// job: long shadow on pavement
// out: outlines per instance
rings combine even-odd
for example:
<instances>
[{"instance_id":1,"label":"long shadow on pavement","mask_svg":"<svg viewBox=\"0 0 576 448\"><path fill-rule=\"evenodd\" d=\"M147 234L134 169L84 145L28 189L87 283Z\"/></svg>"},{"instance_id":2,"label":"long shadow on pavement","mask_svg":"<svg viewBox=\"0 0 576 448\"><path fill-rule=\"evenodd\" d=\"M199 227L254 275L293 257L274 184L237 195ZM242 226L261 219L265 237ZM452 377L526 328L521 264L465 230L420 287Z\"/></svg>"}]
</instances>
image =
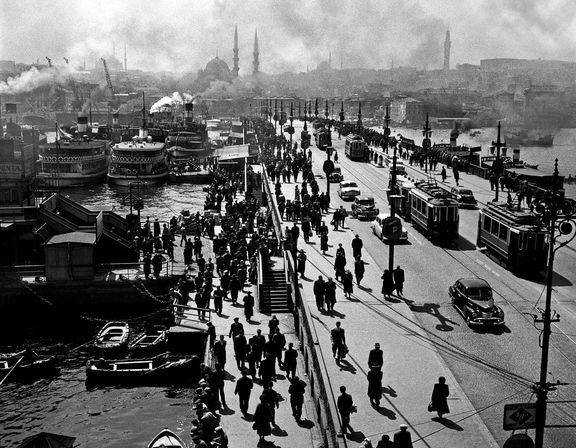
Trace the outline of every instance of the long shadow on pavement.
<instances>
[{"instance_id":1,"label":"long shadow on pavement","mask_svg":"<svg viewBox=\"0 0 576 448\"><path fill-rule=\"evenodd\" d=\"M433 417L432 420L441 424L450 429L457 431L463 431L463 427L462 427L453 421L444 417L440 418L441 417Z\"/></svg>"},{"instance_id":2,"label":"long shadow on pavement","mask_svg":"<svg viewBox=\"0 0 576 448\"><path fill-rule=\"evenodd\" d=\"M454 330L454 327L449 325L448 323L455 325L460 325L456 322L451 320L444 316L440 312L440 305L436 303L425 303L421 304L409 303L408 305L413 313L424 313L429 314L437 319L438 319L439 323L436 327L437 330L445 332Z\"/></svg>"}]
</instances>

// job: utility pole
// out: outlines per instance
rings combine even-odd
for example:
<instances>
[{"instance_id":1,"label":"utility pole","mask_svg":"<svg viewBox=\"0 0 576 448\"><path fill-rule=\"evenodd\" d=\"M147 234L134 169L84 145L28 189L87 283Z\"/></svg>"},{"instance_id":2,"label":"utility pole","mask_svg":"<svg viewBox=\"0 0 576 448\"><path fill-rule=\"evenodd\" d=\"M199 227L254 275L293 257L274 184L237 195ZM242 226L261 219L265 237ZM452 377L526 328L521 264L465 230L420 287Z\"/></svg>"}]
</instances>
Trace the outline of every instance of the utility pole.
<instances>
[{"instance_id":1,"label":"utility pole","mask_svg":"<svg viewBox=\"0 0 576 448\"><path fill-rule=\"evenodd\" d=\"M384 119L384 137L382 140L382 148L388 155L388 145L389 139L391 132L389 126L390 121L389 110L389 106L387 103L386 108L386 113Z\"/></svg>"},{"instance_id":2,"label":"utility pole","mask_svg":"<svg viewBox=\"0 0 576 448\"><path fill-rule=\"evenodd\" d=\"M426 120L425 125L422 132L424 137L423 143L423 147L425 159L425 172L428 172L428 155L431 144L431 139L430 141L431 133L431 129L429 123L429 115L427 112L426 116Z\"/></svg>"},{"instance_id":3,"label":"utility pole","mask_svg":"<svg viewBox=\"0 0 576 448\"><path fill-rule=\"evenodd\" d=\"M552 322L559 322L559 318L556 314L552 317L551 307L554 267L553 268L555 252L572 241L576 235L576 222L574 218L576 214L575 203L569 200L560 192L561 188L558 172L558 159L556 159L552 183L553 188L541 199L534 201L531 205L532 211L541 217L549 232L548 262L546 278L546 295L545 308L541 319L534 318L535 323L543 323L541 343L542 350L540 376L539 382L534 385L533 389L537 396L536 407L536 419L535 448L543 448L544 438L544 430L546 425L547 395L549 390L554 390L557 385L563 385L559 382L551 384L547 382L549 347ZM563 237L562 241L557 239ZM500 132L500 122L498 128Z\"/></svg>"},{"instance_id":4,"label":"utility pole","mask_svg":"<svg viewBox=\"0 0 576 448\"><path fill-rule=\"evenodd\" d=\"M496 142L492 141L492 145L496 150L496 158L493 162L492 167L493 172L496 177L495 196L494 202L497 202L499 198L499 178L502 173L503 169L503 162L500 156L500 152L501 148L506 147L506 143L501 140L501 124L499 120L497 130L497 138Z\"/></svg>"}]
</instances>

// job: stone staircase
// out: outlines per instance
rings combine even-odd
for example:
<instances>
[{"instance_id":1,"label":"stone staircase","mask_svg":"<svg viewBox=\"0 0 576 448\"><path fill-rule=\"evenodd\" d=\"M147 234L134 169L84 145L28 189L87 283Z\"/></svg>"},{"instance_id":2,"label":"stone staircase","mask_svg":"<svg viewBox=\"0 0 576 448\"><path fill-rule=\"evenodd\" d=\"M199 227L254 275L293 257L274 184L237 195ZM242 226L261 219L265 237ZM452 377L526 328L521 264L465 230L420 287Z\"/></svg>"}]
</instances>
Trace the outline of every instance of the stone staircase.
<instances>
[{"instance_id":1,"label":"stone staircase","mask_svg":"<svg viewBox=\"0 0 576 448\"><path fill-rule=\"evenodd\" d=\"M284 270L274 269L268 269L263 272L263 279L262 283L259 287L259 304L260 312L268 314L286 313L291 311L291 310L288 298L287 286Z\"/></svg>"}]
</instances>

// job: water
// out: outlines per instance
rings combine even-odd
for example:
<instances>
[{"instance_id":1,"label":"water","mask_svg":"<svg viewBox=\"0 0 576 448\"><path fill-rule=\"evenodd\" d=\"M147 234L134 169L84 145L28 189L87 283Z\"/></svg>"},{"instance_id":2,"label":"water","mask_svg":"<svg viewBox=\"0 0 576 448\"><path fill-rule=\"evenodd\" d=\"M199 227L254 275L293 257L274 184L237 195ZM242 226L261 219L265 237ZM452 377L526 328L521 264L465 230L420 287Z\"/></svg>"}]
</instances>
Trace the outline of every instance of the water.
<instances>
[{"instance_id":1,"label":"water","mask_svg":"<svg viewBox=\"0 0 576 448\"><path fill-rule=\"evenodd\" d=\"M43 320L2 325L0 351L11 351L28 344L40 354L57 355L60 372L53 378L41 379L29 384L8 382L1 386L0 401L0 446L4 448L16 447L27 436L43 431L69 435L77 438L75 446L101 448L145 447L156 433L165 427L170 427L188 440L189 423L192 417L191 408L193 389L181 388L142 387L132 388L109 387L87 390L85 383L85 366L87 359L91 356L89 346L75 350L80 345L92 339L96 326L80 320L65 319L59 322L55 316L46 316Z\"/></svg>"},{"instance_id":2,"label":"water","mask_svg":"<svg viewBox=\"0 0 576 448\"><path fill-rule=\"evenodd\" d=\"M192 416L192 389L151 387L123 388L111 387L87 390L85 384L85 364L90 355L88 350L71 350L93 338L97 327L82 321L75 322L69 319L55 320L57 316L45 316L41 322L24 321L15 323L12 328L3 323L0 327L0 352L17 351L27 344L39 353L58 356L59 374L53 378L39 380L31 384L7 383L0 387L0 448L15 447L27 436L43 431L64 434L78 438L75 445L84 448L108 448L145 447L156 434L165 427L171 428L189 442L188 433ZM141 193L145 204L141 214L142 219L158 217L160 221L167 221L173 216L178 216L183 209L193 213L203 210L205 194L201 185L178 184L146 187ZM113 210L122 216L129 213L129 188L100 184L65 190L64 194L93 210Z\"/></svg>"},{"instance_id":3,"label":"water","mask_svg":"<svg viewBox=\"0 0 576 448\"><path fill-rule=\"evenodd\" d=\"M554 168L554 160L558 157L559 173L567 178L569 174L576 177L576 128L565 128L554 131L554 147L520 147L520 159L530 164L538 164L538 169L545 173L552 173ZM458 144L468 144L472 146L482 146L481 156L490 155L489 151L492 141L496 141L497 133L497 128L481 128L470 131L480 131L479 135L471 137L469 133L460 134L458 138ZM398 127L391 127L393 134L399 133L406 137L414 140L418 145L422 144L423 135L421 129L413 129ZM449 143L451 129L433 129L431 139L433 143ZM576 198L576 184L565 183L566 197ZM512 152L509 147L508 157L512 157ZM377 130L382 131L381 126Z\"/></svg>"}]
</instances>

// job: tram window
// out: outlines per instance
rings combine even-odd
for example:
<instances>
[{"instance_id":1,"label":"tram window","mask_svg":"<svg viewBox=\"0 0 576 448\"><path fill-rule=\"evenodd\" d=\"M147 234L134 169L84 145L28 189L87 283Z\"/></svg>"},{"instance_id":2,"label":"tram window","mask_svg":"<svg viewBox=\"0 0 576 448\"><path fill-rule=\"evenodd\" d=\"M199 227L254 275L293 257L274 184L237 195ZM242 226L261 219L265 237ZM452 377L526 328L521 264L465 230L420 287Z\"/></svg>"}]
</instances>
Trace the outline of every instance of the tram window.
<instances>
[{"instance_id":1,"label":"tram window","mask_svg":"<svg viewBox=\"0 0 576 448\"><path fill-rule=\"evenodd\" d=\"M484 218L483 229L488 232L490 232L492 220L490 217L486 216L484 216Z\"/></svg>"},{"instance_id":2,"label":"tram window","mask_svg":"<svg viewBox=\"0 0 576 448\"><path fill-rule=\"evenodd\" d=\"M503 225L500 225L499 228L499 233L498 235L499 239L506 241L507 241L508 237L508 228Z\"/></svg>"},{"instance_id":3,"label":"tram window","mask_svg":"<svg viewBox=\"0 0 576 448\"><path fill-rule=\"evenodd\" d=\"M490 233L491 233L494 235L498 235L498 230L499 224L497 221L493 220L492 221Z\"/></svg>"}]
</instances>

